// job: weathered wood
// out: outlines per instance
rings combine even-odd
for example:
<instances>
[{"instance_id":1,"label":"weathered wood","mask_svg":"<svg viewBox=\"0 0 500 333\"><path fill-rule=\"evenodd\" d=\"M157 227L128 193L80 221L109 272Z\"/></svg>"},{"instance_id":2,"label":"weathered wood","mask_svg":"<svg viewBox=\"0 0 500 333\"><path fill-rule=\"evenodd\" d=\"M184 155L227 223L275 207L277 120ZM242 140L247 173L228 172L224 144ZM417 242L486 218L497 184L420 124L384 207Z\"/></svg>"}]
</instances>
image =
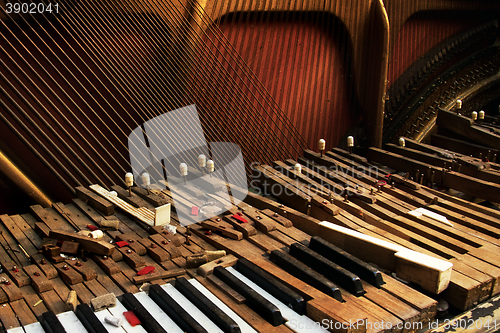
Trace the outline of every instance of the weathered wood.
<instances>
[{"instance_id":1,"label":"weathered wood","mask_svg":"<svg viewBox=\"0 0 500 333\"><path fill-rule=\"evenodd\" d=\"M482 145L495 148L500 147L500 136L474 124L472 119L447 111L440 109L437 118L437 125L454 133L464 136Z\"/></svg>"},{"instance_id":2,"label":"weathered wood","mask_svg":"<svg viewBox=\"0 0 500 333\"><path fill-rule=\"evenodd\" d=\"M51 230L49 236L56 239L62 240L66 240L78 242L82 248L91 253L102 255L110 256L113 252L115 247L113 245L103 241L97 240L87 237L82 236L75 233L61 231L59 230Z\"/></svg>"},{"instance_id":3,"label":"weathered wood","mask_svg":"<svg viewBox=\"0 0 500 333\"><path fill-rule=\"evenodd\" d=\"M1 273L3 274L0 274L0 280L7 281L9 281L6 283L2 283L1 285L1 289L5 292L10 302L15 301L20 299L23 298L22 292L21 291L17 285L11 281L5 273Z\"/></svg>"},{"instance_id":4,"label":"weathered wood","mask_svg":"<svg viewBox=\"0 0 500 333\"><path fill-rule=\"evenodd\" d=\"M31 280L31 284L35 290L39 293L53 289L53 286L48 278L43 273L39 268L38 266L34 265L24 266L23 268Z\"/></svg>"},{"instance_id":5,"label":"weathered wood","mask_svg":"<svg viewBox=\"0 0 500 333\"><path fill-rule=\"evenodd\" d=\"M182 275L186 273L185 269L180 268L178 269L173 269L158 273L154 273L154 272L146 275L138 276L134 276L132 281L136 284L141 284L147 282L148 282L159 279L166 279L176 277Z\"/></svg>"},{"instance_id":6,"label":"weathered wood","mask_svg":"<svg viewBox=\"0 0 500 333\"><path fill-rule=\"evenodd\" d=\"M83 282L83 278L81 274L79 273L69 265L64 262L62 262L54 265L58 272L60 277L68 284L71 285Z\"/></svg>"},{"instance_id":7,"label":"weathered wood","mask_svg":"<svg viewBox=\"0 0 500 333\"><path fill-rule=\"evenodd\" d=\"M30 309L26 303L27 302L23 299L13 302L11 302L10 305L19 321L22 326L28 325L34 323L38 321L36 317Z\"/></svg>"},{"instance_id":8,"label":"weathered wood","mask_svg":"<svg viewBox=\"0 0 500 333\"><path fill-rule=\"evenodd\" d=\"M113 215L115 210L114 205L110 202L86 188L82 186L77 186L79 187L75 187L76 196L80 199L86 202L91 206L102 213L106 216Z\"/></svg>"}]
</instances>

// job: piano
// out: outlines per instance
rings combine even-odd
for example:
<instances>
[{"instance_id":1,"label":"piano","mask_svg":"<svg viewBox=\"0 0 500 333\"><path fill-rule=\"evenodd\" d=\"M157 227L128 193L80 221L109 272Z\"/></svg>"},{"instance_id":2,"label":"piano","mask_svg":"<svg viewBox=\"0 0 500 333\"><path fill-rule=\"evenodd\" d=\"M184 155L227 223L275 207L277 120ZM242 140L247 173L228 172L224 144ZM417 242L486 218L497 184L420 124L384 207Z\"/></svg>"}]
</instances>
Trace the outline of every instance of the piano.
<instances>
[{"instance_id":1,"label":"piano","mask_svg":"<svg viewBox=\"0 0 500 333\"><path fill-rule=\"evenodd\" d=\"M203 330L200 320L178 318L196 313L178 293L180 281L188 281L244 328L261 332L310 328L349 331L410 331L436 329L448 303L450 307L446 323L461 323L460 319L486 324L477 314L498 300L500 269L498 265L499 140L498 119L498 4L493 1L416 1L410 5L396 0L359 2L199 1L68 1L36 3L0 2L1 91L0 96L0 190L1 324L8 331L57 331L47 321L91 331L81 314L94 298L107 294L118 296L116 305L89 315L110 331L130 330L126 320L120 329L104 322L104 315L120 317L140 302L146 318L158 317L133 328L144 331L165 330L170 319L181 330ZM197 167L198 147L193 147L195 126L185 128L190 135L177 142L178 146L194 148L155 169L157 175L173 168L177 185L169 187L159 181L149 188L128 187L122 175L133 170L127 139L137 128L149 150L156 142L146 133L149 120L195 104L206 143L231 142L240 148L250 192L231 184L225 196L185 185L194 170L198 176L207 176ZM287 287L304 298L305 310L278 308L287 314L273 322L240 293L272 294ZM361 261L359 265L377 268L384 285L358 272L347 271L316 257L310 243L318 236ZM246 281L237 267L247 260L277 281L268 291L255 286L238 292L232 275ZM204 251L222 251L228 253L214 273L187 267L187 258ZM137 218L167 204L172 205L171 224L177 226L177 235ZM117 196L139 213L132 216L88 187L93 184L117 192ZM160 295L175 295L177 311L165 312ZM227 211L207 218L193 217L210 206ZM78 243L92 232L102 233L102 243ZM179 130L185 117L171 122L164 138ZM316 274L328 276L334 268L343 275L325 283ZM58 245L52 237L82 232ZM70 290L78 295L74 310L68 311ZM188 164L190 175L177 174L179 162ZM154 275L136 275L143 267L154 267ZM357 287L337 286L349 275ZM326 138L326 146L318 149L319 138ZM188 228L180 221L187 219L194 223ZM214 156L213 148L202 153Z\"/></svg>"}]
</instances>

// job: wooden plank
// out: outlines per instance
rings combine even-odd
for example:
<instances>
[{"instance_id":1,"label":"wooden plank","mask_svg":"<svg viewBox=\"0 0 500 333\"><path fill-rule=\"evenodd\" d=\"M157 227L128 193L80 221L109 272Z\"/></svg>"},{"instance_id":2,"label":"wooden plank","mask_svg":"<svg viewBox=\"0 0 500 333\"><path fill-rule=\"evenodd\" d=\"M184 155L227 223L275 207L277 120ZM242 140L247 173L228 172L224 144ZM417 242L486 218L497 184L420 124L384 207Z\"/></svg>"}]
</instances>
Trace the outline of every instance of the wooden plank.
<instances>
[{"instance_id":1,"label":"wooden plank","mask_svg":"<svg viewBox=\"0 0 500 333\"><path fill-rule=\"evenodd\" d=\"M80 260L66 260L65 262L78 272L78 273L82 275L82 276L85 281L92 280L97 278L97 274L95 270L88 265L87 263Z\"/></svg>"},{"instance_id":2,"label":"wooden plank","mask_svg":"<svg viewBox=\"0 0 500 333\"><path fill-rule=\"evenodd\" d=\"M495 148L500 147L500 135L497 135L489 131L474 124L472 119L440 109L438 113L437 120L436 122L438 126L470 139L471 140L485 146Z\"/></svg>"},{"instance_id":3,"label":"wooden plank","mask_svg":"<svg viewBox=\"0 0 500 333\"><path fill-rule=\"evenodd\" d=\"M1 288L5 293L7 295L8 299L10 302L18 300L22 298L23 298L22 292L20 290L18 286L10 281L8 277L5 273L1 273L3 274L0 274L0 280L7 281L9 281L7 283L3 283L1 284Z\"/></svg>"},{"instance_id":4,"label":"wooden plank","mask_svg":"<svg viewBox=\"0 0 500 333\"><path fill-rule=\"evenodd\" d=\"M31 280L31 284L35 290L39 293L53 289L53 287L50 281L45 275L39 268L38 266L34 265L24 266L23 268Z\"/></svg>"},{"instance_id":5,"label":"wooden plank","mask_svg":"<svg viewBox=\"0 0 500 333\"><path fill-rule=\"evenodd\" d=\"M135 268L140 267L145 265L145 263L144 259L128 247L125 247L121 248L117 248L117 250L121 252L123 254L123 258L124 260L130 267Z\"/></svg>"},{"instance_id":6,"label":"wooden plank","mask_svg":"<svg viewBox=\"0 0 500 333\"><path fill-rule=\"evenodd\" d=\"M10 305L19 321L22 326L28 325L34 323L38 321L37 319L26 303L27 302L23 299L13 302L11 302Z\"/></svg>"},{"instance_id":7,"label":"wooden plank","mask_svg":"<svg viewBox=\"0 0 500 333\"><path fill-rule=\"evenodd\" d=\"M25 286L21 288L20 288L23 294L23 297L26 303L30 309L34 314L37 317L44 313L48 311L48 310L41 299L39 295L35 292L31 286Z\"/></svg>"},{"instance_id":8,"label":"wooden plank","mask_svg":"<svg viewBox=\"0 0 500 333\"><path fill-rule=\"evenodd\" d=\"M71 285L83 282L83 278L81 274L79 273L69 265L64 262L62 262L54 265L58 272L60 277L68 284Z\"/></svg>"},{"instance_id":9,"label":"wooden plank","mask_svg":"<svg viewBox=\"0 0 500 333\"><path fill-rule=\"evenodd\" d=\"M138 287L133 284L123 273L124 272L119 272L121 273L114 274L110 276L111 280L125 293L130 292L130 293L134 293L139 292L139 291Z\"/></svg>"},{"instance_id":10,"label":"wooden plank","mask_svg":"<svg viewBox=\"0 0 500 333\"><path fill-rule=\"evenodd\" d=\"M100 256L94 255L92 258L101 268L106 274L111 276L112 275L121 272L120 268L112 258L107 256Z\"/></svg>"},{"instance_id":11,"label":"wooden plank","mask_svg":"<svg viewBox=\"0 0 500 333\"><path fill-rule=\"evenodd\" d=\"M63 217L59 214L52 208L44 208L39 205L34 205L29 207L33 215L40 221L44 223L52 230L60 230L68 232L74 232L75 230L70 224L65 221Z\"/></svg>"},{"instance_id":12,"label":"wooden plank","mask_svg":"<svg viewBox=\"0 0 500 333\"><path fill-rule=\"evenodd\" d=\"M481 155L486 157L490 151L492 155L495 154L499 155L500 151L497 149L476 144L462 140L447 137L442 135L436 134L431 134L431 141L433 145L452 151L457 152L466 156L471 156L478 157Z\"/></svg>"},{"instance_id":13,"label":"wooden plank","mask_svg":"<svg viewBox=\"0 0 500 333\"><path fill-rule=\"evenodd\" d=\"M95 297L85 285L84 283L76 283L78 284L73 284L69 287L76 292L78 300L82 303L90 304L91 299Z\"/></svg>"},{"instance_id":14,"label":"wooden plank","mask_svg":"<svg viewBox=\"0 0 500 333\"><path fill-rule=\"evenodd\" d=\"M77 197L82 200L86 202L91 206L102 213L106 216L113 215L115 211L113 204L105 199L86 188L82 186L77 186L79 187L75 187L75 192Z\"/></svg>"},{"instance_id":15,"label":"wooden plank","mask_svg":"<svg viewBox=\"0 0 500 333\"><path fill-rule=\"evenodd\" d=\"M10 252L10 257L15 261L21 266L30 264L29 258L22 250L19 246L19 244L15 238L11 234L3 224L0 224L0 243L6 251ZM23 243L27 241L22 232L16 227L16 234L21 234L19 238L24 238ZM7 221L8 220L13 223L7 215L4 215L4 219Z\"/></svg>"},{"instance_id":16,"label":"wooden plank","mask_svg":"<svg viewBox=\"0 0 500 333\"><path fill-rule=\"evenodd\" d=\"M91 279L93 280L84 281L84 284L87 288L93 295L93 296L97 297L111 293L96 279ZM117 296L119 295L114 295Z\"/></svg>"},{"instance_id":17,"label":"wooden plank","mask_svg":"<svg viewBox=\"0 0 500 333\"><path fill-rule=\"evenodd\" d=\"M66 311L65 303L54 290L49 291L45 292L39 294L41 298L46 306L48 310L52 311L57 314L61 313Z\"/></svg>"},{"instance_id":18,"label":"wooden plank","mask_svg":"<svg viewBox=\"0 0 500 333\"><path fill-rule=\"evenodd\" d=\"M0 254L2 269L9 277L13 281L20 287L30 284L30 280L23 270L19 269L20 265L16 262L11 259L11 258L4 249L3 246L0 246ZM23 264L28 265L30 264L28 260L28 264L23 262Z\"/></svg>"},{"instance_id":19,"label":"wooden plank","mask_svg":"<svg viewBox=\"0 0 500 333\"><path fill-rule=\"evenodd\" d=\"M43 254L39 253L32 256L32 259L34 262L44 274L48 279L52 279L58 276L57 270L54 267L47 259Z\"/></svg>"},{"instance_id":20,"label":"wooden plank","mask_svg":"<svg viewBox=\"0 0 500 333\"><path fill-rule=\"evenodd\" d=\"M35 250L40 248L41 246L42 241L40 237L35 231L26 221L25 217L23 217L19 215L12 215L14 216L10 216L10 217L17 227L23 232L26 237L31 243L33 246ZM29 253L28 254L32 255L37 252L31 253L25 246L25 250ZM24 215L28 215L30 214L26 214Z\"/></svg>"},{"instance_id":21,"label":"wooden plank","mask_svg":"<svg viewBox=\"0 0 500 333\"><path fill-rule=\"evenodd\" d=\"M20 326L20 324L14 312L10 306L8 305L10 304L5 304L2 306L0 306L0 320L4 328L5 329L9 329Z\"/></svg>"},{"instance_id":22,"label":"wooden plank","mask_svg":"<svg viewBox=\"0 0 500 333\"><path fill-rule=\"evenodd\" d=\"M49 236L53 238L60 240L66 240L78 242L82 248L91 253L102 255L110 256L113 252L115 248L113 245L103 241L97 240L79 235L73 232L66 232L58 230L51 230Z\"/></svg>"}]
</instances>

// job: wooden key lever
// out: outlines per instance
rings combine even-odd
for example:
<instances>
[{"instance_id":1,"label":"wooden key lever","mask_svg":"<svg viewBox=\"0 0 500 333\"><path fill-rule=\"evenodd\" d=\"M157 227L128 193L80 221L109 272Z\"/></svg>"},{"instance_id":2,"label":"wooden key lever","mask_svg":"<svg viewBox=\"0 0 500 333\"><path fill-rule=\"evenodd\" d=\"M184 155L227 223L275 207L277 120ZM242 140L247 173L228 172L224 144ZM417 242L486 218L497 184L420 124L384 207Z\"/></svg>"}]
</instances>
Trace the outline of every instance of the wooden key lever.
<instances>
[{"instance_id":1,"label":"wooden key lever","mask_svg":"<svg viewBox=\"0 0 500 333\"><path fill-rule=\"evenodd\" d=\"M91 253L108 256L112 255L115 248L114 245L108 243L104 241L101 241L80 235L76 233L67 232L55 230L51 230L49 234L50 238L66 241L73 241L79 243L81 248Z\"/></svg>"}]
</instances>

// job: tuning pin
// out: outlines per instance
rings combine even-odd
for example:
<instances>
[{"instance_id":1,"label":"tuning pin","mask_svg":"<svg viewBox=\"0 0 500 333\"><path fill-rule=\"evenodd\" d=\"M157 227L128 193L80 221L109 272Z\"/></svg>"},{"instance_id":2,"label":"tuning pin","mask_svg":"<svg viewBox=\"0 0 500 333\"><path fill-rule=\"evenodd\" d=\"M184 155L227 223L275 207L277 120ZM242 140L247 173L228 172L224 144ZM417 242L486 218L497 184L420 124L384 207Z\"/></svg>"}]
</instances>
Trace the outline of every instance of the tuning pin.
<instances>
[{"instance_id":1,"label":"tuning pin","mask_svg":"<svg viewBox=\"0 0 500 333\"><path fill-rule=\"evenodd\" d=\"M128 186L129 192L129 196L131 196L131 187L132 187L134 182L134 178L132 173L128 172L125 176L125 181L127 188Z\"/></svg>"},{"instance_id":2,"label":"tuning pin","mask_svg":"<svg viewBox=\"0 0 500 333\"><path fill-rule=\"evenodd\" d=\"M204 175L204 169L206 166L206 156L202 154L201 153L198 157L198 162L199 166L203 173Z\"/></svg>"},{"instance_id":3,"label":"tuning pin","mask_svg":"<svg viewBox=\"0 0 500 333\"><path fill-rule=\"evenodd\" d=\"M462 108L462 100L457 100L456 102L456 106L457 110L463 109Z\"/></svg>"},{"instance_id":4,"label":"tuning pin","mask_svg":"<svg viewBox=\"0 0 500 333\"><path fill-rule=\"evenodd\" d=\"M180 168L180 172L181 176L183 176L185 184L187 182L186 178L188 174L188 168L186 163L181 163L179 167Z\"/></svg>"},{"instance_id":5,"label":"tuning pin","mask_svg":"<svg viewBox=\"0 0 500 333\"><path fill-rule=\"evenodd\" d=\"M405 147L405 139L404 137L400 137L399 140L399 146L404 147Z\"/></svg>"},{"instance_id":6,"label":"tuning pin","mask_svg":"<svg viewBox=\"0 0 500 333\"><path fill-rule=\"evenodd\" d=\"M207 160L206 166L207 168L207 172L210 174L214 172L214 161L212 160Z\"/></svg>"},{"instance_id":7,"label":"tuning pin","mask_svg":"<svg viewBox=\"0 0 500 333\"><path fill-rule=\"evenodd\" d=\"M148 173L144 172L141 176L142 182L143 182L143 186L147 189L148 194L150 194L149 186L150 184L150 177Z\"/></svg>"},{"instance_id":8,"label":"tuning pin","mask_svg":"<svg viewBox=\"0 0 500 333\"><path fill-rule=\"evenodd\" d=\"M326 141L324 139L320 139L318 143L318 148L320 152L320 156L322 157L323 156L323 152L325 149Z\"/></svg>"},{"instance_id":9,"label":"tuning pin","mask_svg":"<svg viewBox=\"0 0 500 333\"><path fill-rule=\"evenodd\" d=\"M485 112L486 111L482 110L480 111L479 111L478 115L478 119L480 122L481 123L485 118Z\"/></svg>"},{"instance_id":10,"label":"tuning pin","mask_svg":"<svg viewBox=\"0 0 500 333\"><path fill-rule=\"evenodd\" d=\"M476 121L478 117L478 115L477 111L473 111L471 114L471 117L473 121Z\"/></svg>"},{"instance_id":11,"label":"tuning pin","mask_svg":"<svg viewBox=\"0 0 500 333\"><path fill-rule=\"evenodd\" d=\"M352 136L348 136L347 139L347 145L349 149L349 153L351 154L354 146L354 137Z\"/></svg>"},{"instance_id":12,"label":"tuning pin","mask_svg":"<svg viewBox=\"0 0 500 333\"><path fill-rule=\"evenodd\" d=\"M301 168L302 168L301 164L297 163L298 164L295 164L294 168L297 173L301 173Z\"/></svg>"}]
</instances>

